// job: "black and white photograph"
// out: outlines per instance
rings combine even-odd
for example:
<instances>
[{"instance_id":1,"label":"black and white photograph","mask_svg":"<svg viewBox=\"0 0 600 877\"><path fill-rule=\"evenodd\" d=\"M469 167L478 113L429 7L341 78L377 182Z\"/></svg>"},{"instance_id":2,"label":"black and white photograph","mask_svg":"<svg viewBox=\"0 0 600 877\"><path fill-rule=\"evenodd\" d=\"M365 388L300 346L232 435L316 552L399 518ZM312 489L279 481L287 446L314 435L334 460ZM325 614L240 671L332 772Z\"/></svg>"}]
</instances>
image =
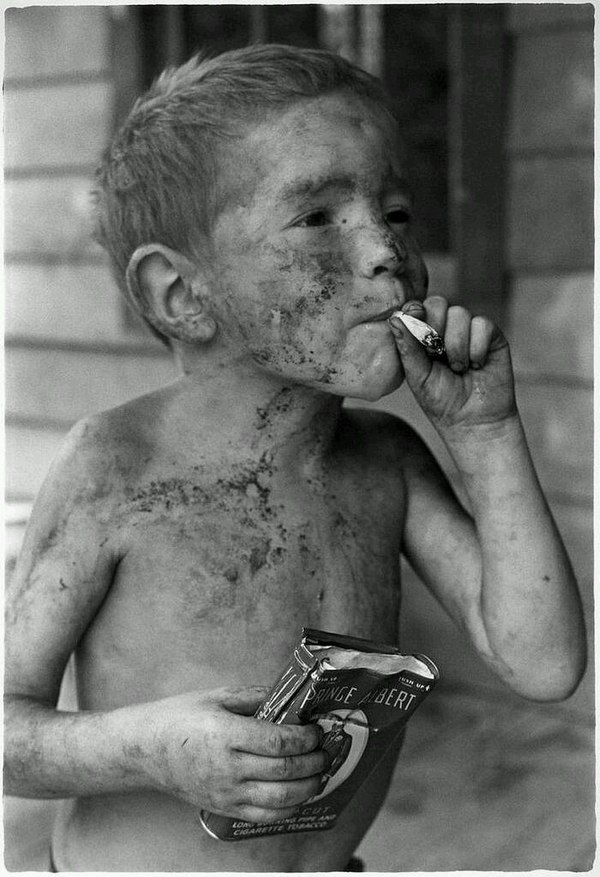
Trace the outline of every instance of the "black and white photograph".
<instances>
[{"instance_id":1,"label":"black and white photograph","mask_svg":"<svg viewBox=\"0 0 600 877\"><path fill-rule=\"evenodd\" d=\"M594 2L193 3L3 3L3 131L5 499L3 868L8 872L303 873L592 872L596 862L594 592Z\"/></svg>"}]
</instances>

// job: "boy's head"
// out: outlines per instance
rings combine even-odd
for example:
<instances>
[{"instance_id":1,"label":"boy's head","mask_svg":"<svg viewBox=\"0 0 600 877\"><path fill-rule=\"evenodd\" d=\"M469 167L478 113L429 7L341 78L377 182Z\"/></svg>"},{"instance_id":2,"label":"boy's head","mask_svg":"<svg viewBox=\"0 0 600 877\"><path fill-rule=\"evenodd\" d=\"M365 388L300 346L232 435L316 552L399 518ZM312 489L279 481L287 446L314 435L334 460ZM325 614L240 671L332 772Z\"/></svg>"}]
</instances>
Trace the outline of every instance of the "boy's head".
<instances>
[{"instance_id":1,"label":"boy's head","mask_svg":"<svg viewBox=\"0 0 600 877\"><path fill-rule=\"evenodd\" d=\"M286 110L296 102L344 90L376 105L385 115L390 111L380 82L334 53L280 45L257 45L205 59L195 57L179 68L166 70L138 102L108 148L96 176L96 236L109 253L119 285L125 289L125 277L131 257L140 246L159 243L194 260L208 239L223 196L220 183L221 165L230 145L244 136L248 128ZM166 340L151 311L134 293L133 302L156 334Z\"/></svg>"}]
</instances>

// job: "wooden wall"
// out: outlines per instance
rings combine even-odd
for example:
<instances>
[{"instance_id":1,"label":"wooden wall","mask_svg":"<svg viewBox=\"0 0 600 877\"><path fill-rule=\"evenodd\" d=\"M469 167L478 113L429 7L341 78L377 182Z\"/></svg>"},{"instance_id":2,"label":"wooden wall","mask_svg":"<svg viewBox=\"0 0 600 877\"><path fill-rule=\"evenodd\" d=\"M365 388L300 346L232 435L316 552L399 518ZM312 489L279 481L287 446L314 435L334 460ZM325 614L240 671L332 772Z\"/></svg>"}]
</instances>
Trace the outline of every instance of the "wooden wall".
<instances>
[{"instance_id":1,"label":"wooden wall","mask_svg":"<svg viewBox=\"0 0 600 877\"><path fill-rule=\"evenodd\" d=\"M21 522L67 429L83 414L112 406L161 384L175 373L165 350L128 315L108 269L102 250L91 241L90 204L93 170L116 119L128 110L136 94L134 68L140 65L140 16L132 7L72 6L38 6L8 9L6 16L5 114L6 118L6 269L5 273L7 446L6 475L7 496ZM438 252L429 259L433 288L447 291L453 270L451 259Z\"/></svg>"},{"instance_id":2,"label":"wooden wall","mask_svg":"<svg viewBox=\"0 0 600 877\"><path fill-rule=\"evenodd\" d=\"M593 524L592 507L593 411L593 137L594 115L593 14L592 4L512 4L506 9L505 58L507 77L504 159L506 176L504 199L505 274L503 312L507 315L503 325L511 343L516 377L518 402L539 476L574 564L583 595L588 630L593 636ZM425 651L437 660L447 681L470 679L472 683L491 687L497 684L434 601L405 568L406 590L403 606L403 648ZM429 443L453 480L455 474L444 448L405 388L377 405L409 419ZM591 714L594 698L592 643L590 635L590 665L585 681L567 706ZM485 313L484 290L478 304ZM460 301L460 287L452 293Z\"/></svg>"},{"instance_id":3,"label":"wooden wall","mask_svg":"<svg viewBox=\"0 0 600 877\"><path fill-rule=\"evenodd\" d=\"M592 467L593 451L593 275L594 251L593 198L594 164L593 153L594 110L593 5L518 5L513 6L508 20L512 66L512 79L508 110L507 151L508 184L506 217L509 308L509 330L518 381L518 400L542 482L569 549L582 586L590 632L593 624ZM592 695L590 677L588 695Z\"/></svg>"},{"instance_id":4,"label":"wooden wall","mask_svg":"<svg viewBox=\"0 0 600 877\"><path fill-rule=\"evenodd\" d=\"M111 129L122 89L115 89L116 75L129 59L124 31L129 13L126 7L36 6L6 12L6 321L7 491L10 501L24 501L24 515L67 428L82 415L123 401L170 379L174 371L160 344L131 327L101 251L89 240L89 193L93 168ZM505 252L509 319L507 328L514 352L519 401L540 475L572 555L583 587L590 624L592 616L592 471L593 66L591 5L515 4L507 7L508 88L507 92ZM477 666L461 646L459 635L444 626L434 603L416 587L407 594L406 646L430 651L450 673ZM386 400L384 407L411 417L444 461L449 462L405 390ZM451 260L432 258L433 290L454 295ZM120 55L113 64L115 35L119 36Z\"/></svg>"},{"instance_id":5,"label":"wooden wall","mask_svg":"<svg viewBox=\"0 0 600 877\"><path fill-rule=\"evenodd\" d=\"M9 500L31 501L66 430L84 414L117 403L158 385L173 373L161 346L125 325L123 305L100 249L90 240L90 199L93 171L113 123L115 90L111 54L111 29L120 26L109 7L77 6L10 8L6 14L5 110L6 204L5 324L6 328L6 486Z\"/></svg>"}]
</instances>

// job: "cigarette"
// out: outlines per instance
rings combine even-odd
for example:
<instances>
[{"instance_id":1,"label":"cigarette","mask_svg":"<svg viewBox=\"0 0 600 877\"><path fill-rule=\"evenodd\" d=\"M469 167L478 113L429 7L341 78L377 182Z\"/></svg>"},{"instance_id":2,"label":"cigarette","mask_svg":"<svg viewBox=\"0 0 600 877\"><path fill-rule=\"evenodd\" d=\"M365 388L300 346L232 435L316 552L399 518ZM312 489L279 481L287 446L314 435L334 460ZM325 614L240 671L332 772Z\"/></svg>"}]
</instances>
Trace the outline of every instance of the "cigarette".
<instances>
[{"instance_id":1,"label":"cigarette","mask_svg":"<svg viewBox=\"0 0 600 877\"><path fill-rule=\"evenodd\" d=\"M445 351L444 341L440 335L430 326L426 323L410 315L400 311L396 311L391 316L401 319L403 323L408 330L426 349L429 354L437 356L443 355Z\"/></svg>"}]
</instances>

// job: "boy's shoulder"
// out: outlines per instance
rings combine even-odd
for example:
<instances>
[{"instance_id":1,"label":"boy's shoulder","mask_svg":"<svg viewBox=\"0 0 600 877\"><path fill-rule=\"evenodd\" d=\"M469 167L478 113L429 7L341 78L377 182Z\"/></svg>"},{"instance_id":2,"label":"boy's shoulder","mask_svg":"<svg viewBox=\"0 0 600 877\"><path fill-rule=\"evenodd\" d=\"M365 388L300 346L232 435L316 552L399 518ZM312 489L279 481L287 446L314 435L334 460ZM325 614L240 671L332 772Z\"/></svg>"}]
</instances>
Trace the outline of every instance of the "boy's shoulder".
<instances>
[{"instance_id":1,"label":"boy's shoulder","mask_svg":"<svg viewBox=\"0 0 600 877\"><path fill-rule=\"evenodd\" d=\"M86 496L90 501L110 497L134 477L155 453L155 442L153 438L157 417L157 402L147 395L108 410L86 416L78 421L66 435L60 450L51 467L48 480L52 485L53 490L77 491L81 497Z\"/></svg>"},{"instance_id":2,"label":"boy's shoulder","mask_svg":"<svg viewBox=\"0 0 600 877\"><path fill-rule=\"evenodd\" d=\"M86 564L102 550L104 555L116 556L124 544L121 510L131 490L146 473L148 465L157 456L152 444L153 424L158 410L151 400L142 398L103 412L84 417L70 429L52 463L36 497L25 537L22 555L33 562L40 552L39 546L63 556L68 550L73 556L86 557Z\"/></svg>"}]
</instances>

